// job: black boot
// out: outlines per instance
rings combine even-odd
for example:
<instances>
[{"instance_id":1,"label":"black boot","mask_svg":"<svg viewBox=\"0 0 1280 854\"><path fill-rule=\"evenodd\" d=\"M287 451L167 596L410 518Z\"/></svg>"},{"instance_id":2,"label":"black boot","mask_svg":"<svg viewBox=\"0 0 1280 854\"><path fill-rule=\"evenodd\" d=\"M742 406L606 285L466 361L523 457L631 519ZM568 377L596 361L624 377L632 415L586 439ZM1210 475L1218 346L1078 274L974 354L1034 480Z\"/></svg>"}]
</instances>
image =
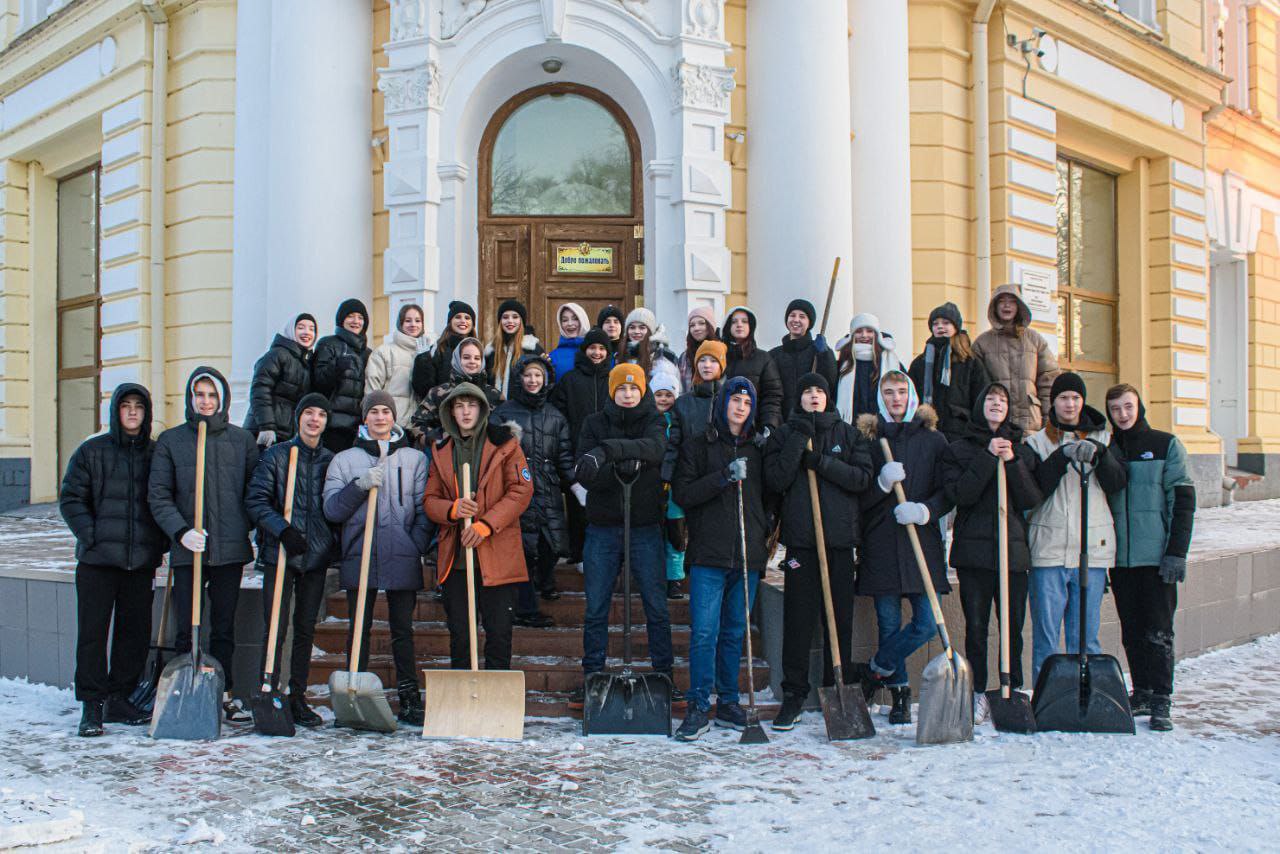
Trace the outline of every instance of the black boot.
<instances>
[{"instance_id":1,"label":"black boot","mask_svg":"<svg viewBox=\"0 0 1280 854\"><path fill-rule=\"evenodd\" d=\"M303 696L290 694L290 709L293 720L299 726L310 728L318 727L323 724L323 720L306 702Z\"/></svg>"},{"instance_id":2,"label":"black boot","mask_svg":"<svg viewBox=\"0 0 1280 854\"><path fill-rule=\"evenodd\" d=\"M911 723L911 690L908 685L903 687L891 687L889 690L892 697L892 706L889 716L889 724L904 724Z\"/></svg>"},{"instance_id":3,"label":"black boot","mask_svg":"<svg viewBox=\"0 0 1280 854\"><path fill-rule=\"evenodd\" d=\"M681 589L680 581L670 580L667 583L667 599L675 601L683 600L686 596Z\"/></svg>"},{"instance_id":4,"label":"black boot","mask_svg":"<svg viewBox=\"0 0 1280 854\"><path fill-rule=\"evenodd\" d=\"M132 704L125 696L112 696L107 700L104 711L104 721L110 723L120 723L132 726L136 726L149 724L151 720L151 715L142 711Z\"/></svg>"},{"instance_id":5,"label":"black boot","mask_svg":"<svg viewBox=\"0 0 1280 854\"><path fill-rule=\"evenodd\" d=\"M788 731L793 729L802 713L804 698L789 695L784 697L783 703L772 723L772 729L776 731Z\"/></svg>"},{"instance_id":6,"label":"black boot","mask_svg":"<svg viewBox=\"0 0 1280 854\"><path fill-rule=\"evenodd\" d=\"M82 737L94 737L103 735L104 701L98 700L91 700L83 703L82 717L78 729L78 735Z\"/></svg>"},{"instance_id":7,"label":"black boot","mask_svg":"<svg viewBox=\"0 0 1280 854\"><path fill-rule=\"evenodd\" d=\"M400 706L398 720L416 727L422 727L424 723L424 709L419 689L416 682L408 681L397 684Z\"/></svg>"},{"instance_id":8,"label":"black boot","mask_svg":"<svg viewBox=\"0 0 1280 854\"><path fill-rule=\"evenodd\" d=\"M866 703L870 705L879 688L883 686L883 678L871 668L868 663L854 663L849 666L846 681L851 684L855 682L860 685Z\"/></svg>"},{"instance_id":9,"label":"black boot","mask_svg":"<svg viewBox=\"0 0 1280 854\"><path fill-rule=\"evenodd\" d=\"M1173 729L1171 717L1171 696L1154 694L1151 696L1149 728L1153 731L1167 732Z\"/></svg>"},{"instance_id":10,"label":"black boot","mask_svg":"<svg viewBox=\"0 0 1280 854\"><path fill-rule=\"evenodd\" d=\"M1152 692L1146 689L1135 689L1130 695L1129 699L1132 713L1134 717L1150 716L1152 712L1152 701L1153 697Z\"/></svg>"},{"instance_id":11,"label":"black boot","mask_svg":"<svg viewBox=\"0 0 1280 854\"><path fill-rule=\"evenodd\" d=\"M555 623L554 619L548 615L538 612L531 614L518 614L513 617L513 622L516 626L532 628L547 628L554 627Z\"/></svg>"}]
</instances>

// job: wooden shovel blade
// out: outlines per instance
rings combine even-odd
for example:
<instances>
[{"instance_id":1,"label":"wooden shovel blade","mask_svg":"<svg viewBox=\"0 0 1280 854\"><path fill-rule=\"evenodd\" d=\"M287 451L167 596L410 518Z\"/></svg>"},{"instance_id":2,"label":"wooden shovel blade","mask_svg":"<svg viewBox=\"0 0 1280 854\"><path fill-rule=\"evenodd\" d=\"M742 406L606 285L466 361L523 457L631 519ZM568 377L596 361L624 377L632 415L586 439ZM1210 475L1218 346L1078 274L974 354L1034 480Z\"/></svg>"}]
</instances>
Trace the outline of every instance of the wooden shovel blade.
<instances>
[{"instance_id":1,"label":"wooden shovel blade","mask_svg":"<svg viewBox=\"0 0 1280 854\"><path fill-rule=\"evenodd\" d=\"M424 670L424 716L423 737L430 739L463 739L468 738L507 741L522 741L525 707L525 674L521 671L473 670Z\"/></svg>"}]
</instances>

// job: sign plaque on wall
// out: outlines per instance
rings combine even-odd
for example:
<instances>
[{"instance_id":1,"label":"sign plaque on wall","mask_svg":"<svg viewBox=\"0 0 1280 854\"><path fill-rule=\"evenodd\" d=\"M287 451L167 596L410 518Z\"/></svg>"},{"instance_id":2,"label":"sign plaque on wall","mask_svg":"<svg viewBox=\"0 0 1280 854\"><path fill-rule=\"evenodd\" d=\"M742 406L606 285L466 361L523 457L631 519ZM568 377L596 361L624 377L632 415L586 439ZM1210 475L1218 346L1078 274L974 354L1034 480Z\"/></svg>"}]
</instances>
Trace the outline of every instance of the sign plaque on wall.
<instances>
[{"instance_id":1,"label":"sign plaque on wall","mask_svg":"<svg viewBox=\"0 0 1280 854\"><path fill-rule=\"evenodd\" d=\"M572 246L556 246L556 273L600 275L614 273L614 247L594 247L586 242Z\"/></svg>"}]
</instances>

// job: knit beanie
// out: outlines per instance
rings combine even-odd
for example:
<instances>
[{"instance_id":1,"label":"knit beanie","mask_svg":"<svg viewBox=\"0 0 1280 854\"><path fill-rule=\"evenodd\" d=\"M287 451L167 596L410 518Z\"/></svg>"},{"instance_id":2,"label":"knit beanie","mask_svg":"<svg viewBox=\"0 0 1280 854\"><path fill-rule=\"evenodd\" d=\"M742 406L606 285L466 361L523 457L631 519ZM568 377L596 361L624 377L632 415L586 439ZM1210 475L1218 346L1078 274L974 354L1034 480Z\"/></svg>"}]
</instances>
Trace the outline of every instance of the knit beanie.
<instances>
[{"instance_id":1,"label":"knit beanie","mask_svg":"<svg viewBox=\"0 0 1280 854\"><path fill-rule=\"evenodd\" d=\"M928 325L931 332L934 321L940 318L948 320L953 324L957 332L963 331L963 321L961 313L957 306L951 302L947 302L933 309L929 316Z\"/></svg>"},{"instance_id":2,"label":"knit beanie","mask_svg":"<svg viewBox=\"0 0 1280 854\"><path fill-rule=\"evenodd\" d=\"M299 314L285 325L280 334L287 339L298 343L296 329L297 325L304 320L309 320L312 324L315 330L318 334L319 326L313 315L304 312ZM313 347L315 342L313 336Z\"/></svg>"},{"instance_id":3,"label":"knit beanie","mask_svg":"<svg viewBox=\"0 0 1280 854\"><path fill-rule=\"evenodd\" d=\"M519 300L513 299L508 299L501 302L497 309L497 316L499 320L503 314L509 311L515 311L519 316L523 325L528 325L527 309Z\"/></svg>"},{"instance_id":4,"label":"knit beanie","mask_svg":"<svg viewBox=\"0 0 1280 854\"><path fill-rule=\"evenodd\" d=\"M338 308L335 317L335 326L341 328L346 317L353 313L360 314L364 322L360 335L366 335L369 331L369 314L363 302L358 299L350 298L343 301Z\"/></svg>"},{"instance_id":5,"label":"knit beanie","mask_svg":"<svg viewBox=\"0 0 1280 854\"><path fill-rule=\"evenodd\" d=\"M459 314L466 314L471 320L473 325L475 324L476 314L475 309L465 302L460 300L453 300L448 305L448 314L447 321L451 321L453 317Z\"/></svg>"},{"instance_id":6,"label":"knit beanie","mask_svg":"<svg viewBox=\"0 0 1280 854\"><path fill-rule=\"evenodd\" d=\"M648 330L651 336L658 327L656 316L650 309L639 307L632 310L627 316L624 323L624 333L634 323L638 323L643 324Z\"/></svg>"},{"instance_id":7,"label":"knit beanie","mask_svg":"<svg viewBox=\"0 0 1280 854\"><path fill-rule=\"evenodd\" d=\"M722 374L727 368L727 346L724 342L716 340L706 340L701 343L696 352L694 363L696 372L696 365L698 360L705 356L712 356L719 362Z\"/></svg>"},{"instance_id":8,"label":"knit beanie","mask_svg":"<svg viewBox=\"0 0 1280 854\"><path fill-rule=\"evenodd\" d=\"M602 327L605 320L610 317L614 317L621 323L624 321L625 317L621 310L617 307L613 305L607 305L598 312L596 322L596 327Z\"/></svg>"},{"instance_id":9,"label":"knit beanie","mask_svg":"<svg viewBox=\"0 0 1280 854\"><path fill-rule=\"evenodd\" d=\"M830 399L830 386L828 380L821 374L814 372L804 374L800 377L797 386L801 393L811 387L816 387L822 390Z\"/></svg>"},{"instance_id":10,"label":"knit beanie","mask_svg":"<svg viewBox=\"0 0 1280 854\"><path fill-rule=\"evenodd\" d=\"M294 414L294 425L296 426L300 419L301 414L308 408L319 408L324 410L327 416L331 414L331 407L329 399L326 396L316 392L311 392L306 394L300 399L295 407Z\"/></svg>"},{"instance_id":11,"label":"knit beanie","mask_svg":"<svg viewBox=\"0 0 1280 854\"><path fill-rule=\"evenodd\" d=\"M1086 400L1086 387L1084 381L1078 374L1071 372L1065 372L1058 375L1053 382L1050 395L1050 404L1060 394L1064 392L1076 392L1081 396L1082 400Z\"/></svg>"},{"instance_id":12,"label":"knit beanie","mask_svg":"<svg viewBox=\"0 0 1280 854\"><path fill-rule=\"evenodd\" d=\"M669 359L655 359L649 384L650 388L655 394L660 391L668 391L678 395L680 387L680 377L677 367Z\"/></svg>"},{"instance_id":13,"label":"knit beanie","mask_svg":"<svg viewBox=\"0 0 1280 854\"><path fill-rule=\"evenodd\" d=\"M784 313L784 321L794 310L799 310L805 313L809 320L810 328L816 323L816 310L814 306L810 301L798 298L791 301L788 305Z\"/></svg>"},{"instance_id":14,"label":"knit beanie","mask_svg":"<svg viewBox=\"0 0 1280 854\"><path fill-rule=\"evenodd\" d=\"M616 365L609 373L608 380L608 389L611 399L620 385L626 383L635 384L643 395L646 391L647 385L643 369L638 365L626 363Z\"/></svg>"},{"instance_id":15,"label":"knit beanie","mask_svg":"<svg viewBox=\"0 0 1280 854\"><path fill-rule=\"evenodd\" d=\"M739 312L743 312L747 317L748 321L749 337L754 339L757 327L757 319L754 312L746 306L735 306L726 313L724 323L721 332L721 337L728 341L733 338L730 332L731 322L734 315Z\"/></svg>"},{"instance_id":16,"label":"knit beanie","mask_svg":"<svg viewBox=\"0 0 1280 854\"><path fill-rule=\"evenodd\" d=\"M586 348L591 345L596 344L604 346L606 350L610 348L613 343L606 333L598 327L593 327L586 332L580 348L585 352Z\"/></svg>"},{"instance_id":17,"label":"knit beanie","mask_svg":"<svg viewBox=\"0 0 1280 854\"><path fill-rule=\"evenodd\" d=\"M698 306L691 310L688 315L686 327L695 318L702 318L707 324L710 329L714 331L716 325L714 315L710 306Z\"/></svg>"},{"instance_id":18,"label":"knit beanie","mask_svg":"<svg viewBox=\"0 0 1280 854\"><path fill-rule=\"evenodd\" d=\"M378 389L367 393L363 398L361 404L361 416L362 420L367 417L369 411L375 406L382 405L388 407L392 414L393 418L398 417L394 397L388 392L382 389Z\"/></svg>"}]
</instances>

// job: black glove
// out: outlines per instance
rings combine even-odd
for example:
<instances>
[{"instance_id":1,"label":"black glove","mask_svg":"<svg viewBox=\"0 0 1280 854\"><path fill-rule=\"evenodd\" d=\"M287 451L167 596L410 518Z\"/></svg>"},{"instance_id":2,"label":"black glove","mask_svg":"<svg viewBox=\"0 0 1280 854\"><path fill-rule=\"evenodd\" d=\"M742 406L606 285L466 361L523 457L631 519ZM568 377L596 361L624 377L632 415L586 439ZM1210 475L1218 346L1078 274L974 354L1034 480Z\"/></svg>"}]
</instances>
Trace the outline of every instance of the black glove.
<instances>
[{"instance_id":1,"label":"black glove","mask_svg":"<svg viewBox=\"0 0 1280 854\"><path fill-rule=\"evenodd\" d=\"M291 524L283 530L279 537L279 541L284 548L288 557L295 557L303 555L308 551L308 545L304 534Z\"/></svg>"},{"instance_id":2,"label":"black glove","mask_svg":"<svg viewBox=\"0 0 1280 854\"><path fill-rule=\"evenodd\" d=\"M631 480L639 475L641 468L641 464L640 460L632 459L627 459L617 463L617 470L622 477L627 480Z\"/></svg>"},{"instance_id":3,"label":"black glove","mask_svg":"<svg viewBox=\"0 0 1280 854\"><path fill-rule=\"evenodd\" d=\"M814 437L815 433L815 429L814 420L812 414L804 412L795 412L789 418L787 423L795 432L808 438Z\"/></svg>"},{"instance_id":4,"label":"black glove","mask_svg":"<svg viewBox=\"0 0 1280 854\"><path fill-rule=\"evenodd\" d=\"M676 551L681 552L685 552L687 545L687 527L685 517L667 519L665 524L667 540Z\"/></svg>"},{"instance_id":5,"label":"black glove","mask_svg":"<svg viewBox=\"0 0 1280 854\"><path fill-rule=\"evenodd\" d=\"M815 471L819 468L822 458L821 452L813 450L807 450L802 454L801 463L804 469Z\"/></svg>"},{"instance_id":6,"label":"black glove","mask_svg":"<svg viewBox=\"0 0 1280 854\"><path fill-rule=\"evenodd\" d=\"M579 483L589 484L595 480L604 461L605 455L604 450L598 447L588 452L578 461L576 469L576 478Z\"/></svg>"}]
</instances>

